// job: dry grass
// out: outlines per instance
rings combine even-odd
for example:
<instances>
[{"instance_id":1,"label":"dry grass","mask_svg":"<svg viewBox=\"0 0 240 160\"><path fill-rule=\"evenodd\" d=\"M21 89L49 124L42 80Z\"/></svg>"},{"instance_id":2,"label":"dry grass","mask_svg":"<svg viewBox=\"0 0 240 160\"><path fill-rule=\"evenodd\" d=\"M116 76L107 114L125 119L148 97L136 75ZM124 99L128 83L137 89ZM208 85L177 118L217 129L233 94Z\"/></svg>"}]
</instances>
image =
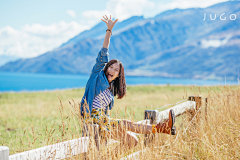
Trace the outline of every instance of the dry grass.
<instances>
[{"instance_id":1,"label":"dry grass","mask_svg":"<svg viewBox=\"0 0 240 160\"><path fill-rule=\"evenodd\" d=\"M201 109L200 117L199 121L194 120L189 122L187 117L183 117L182 123L178 127L178 136L169 136L159 135L160 137L156 142L151 145L155 147L149 147L149 152L152 152L151 157L146 157L147 153L143 155L142 159L157 159L155 158L164 159L240 159L240 109L239 111L240 103L240 89L232 90L224 87L220 93L211 94L207 97L215 97L213 98L209 98L208 107L208 112L207 119L205 119L205 109L203 106Z\"/></svg>"},{"instance_id":2,"label":"dry grass","mask_svg":"<svg viewBox=\"0 0 240 160\"><path fill-rule=\"evenodd\" d=\"M189 114L177 118L177 126L178 132L177 136L172 136L161 134L155 134L154 140L146 146L144 144L144 136L139 136L139 144L131 150L129 150L123 147L118 148L118 157L126 157L130 154L140 150L144 151L136 158L144 160L157 159L240 159L240 88L231 89L228 87L220 87L220 92L208 92L210 93L204 97L208 97L207 116L205 110L205 102L202 106L193 119L189 119ZM97 159L99 156L104 159L118 159L114 157L116 152L105 151L109 149L105 148L99 152L95 151L89 153L89 159Z\"/></svg>"},{"instance_id":3,"label":"dry grass","mask_svg":"<svg viewBox=\"0 0 240 160\"><path fill-rule=\"evenodd\" d=\"M209 98L207 122L205 118L205 109L201 107L200 118L198 121L189 121L188 115L177 118L177 122L178 136L172 136L161 134L157 134L153 143L144 146L144 136L139 136L139 144L131 150L127 149L126 146L117 147L118 152L111 147L104 146L100 152L96 150L94 144L90 144L88 159L95 159L101 157L101 159L116 159L114 154L118 153L118 158L146 148L147 151L143 153L139 159L240 159L240 104L240 90L239 86L198 87L190 86L137 86L135 87L128 87L128 94L124 99L120 100L115 99L115 105L111 117L130 119L136 121L143 119L143 114L145 109L154 109L170 103L175 103L180 100L185 99L190 95L194 94L206 97L215 97ZM46 92L28 93L8 93L0 94L0 144L9 147L12 154L70 139L81 137L81 132L82 124L75 113L75 109L83 94L84 89L76 89L72 90ZM60 106L57 94L63 103ZM78 159L81 157L74 157L70 159Z\"/></svg>"}]
</instances>

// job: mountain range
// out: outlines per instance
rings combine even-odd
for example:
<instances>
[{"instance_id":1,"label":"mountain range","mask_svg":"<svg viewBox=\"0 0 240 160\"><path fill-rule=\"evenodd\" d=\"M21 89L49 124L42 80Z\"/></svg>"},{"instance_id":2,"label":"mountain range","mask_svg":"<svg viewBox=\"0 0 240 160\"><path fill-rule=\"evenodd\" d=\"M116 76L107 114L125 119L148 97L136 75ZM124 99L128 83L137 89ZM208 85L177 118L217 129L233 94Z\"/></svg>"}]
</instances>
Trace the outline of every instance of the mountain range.
<instances>
[{"instance_id":1,"label":"mountain range","mask_svg":"<svg viewBox=\"0 0 240 160\"><path fill-rule=\"evenodd\" d=\"M152 18L145 18L142 16L134 16L121 22L117 22L113 29L113 35L112 35L109 49L110 59L119 59L124 65L126 75L139 76L154 76L178 78L213 79L221 80L226 78L230 80L235 80L239 77L240 61L240 1L228 1L205 8L176 9L166 11ZM60 46L60 47L34 58L22 59L8 63L0 67L0 71L13 72L48 73L75 74L89 74L95 62L96 57L102 46L106 30L106 24L103 21L92 28L81 33Z\"/></svg>"}]
</instances>

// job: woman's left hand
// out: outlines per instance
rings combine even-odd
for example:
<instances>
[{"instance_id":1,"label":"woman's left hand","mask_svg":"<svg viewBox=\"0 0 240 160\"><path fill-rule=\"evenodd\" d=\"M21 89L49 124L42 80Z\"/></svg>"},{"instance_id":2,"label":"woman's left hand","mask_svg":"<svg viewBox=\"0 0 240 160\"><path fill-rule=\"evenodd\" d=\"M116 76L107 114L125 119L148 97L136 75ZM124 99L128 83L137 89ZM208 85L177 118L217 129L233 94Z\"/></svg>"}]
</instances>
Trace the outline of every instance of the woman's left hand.
<instances>
[{"instance_id":1,"label":"woman's left hand","mask_svg":"<svg viewBox=\"0 0 240 160\"><path fill-rule=\"evenodd\" d=\"M111 16L110 14L110 19L108 19L108 18L105 14L105 18L104 16L102 17L106 20L100 19L107 24L108 29L112 30L113 27L118 20L117 18L115 21L112 21Z\"/></svg>"}]
</instances>

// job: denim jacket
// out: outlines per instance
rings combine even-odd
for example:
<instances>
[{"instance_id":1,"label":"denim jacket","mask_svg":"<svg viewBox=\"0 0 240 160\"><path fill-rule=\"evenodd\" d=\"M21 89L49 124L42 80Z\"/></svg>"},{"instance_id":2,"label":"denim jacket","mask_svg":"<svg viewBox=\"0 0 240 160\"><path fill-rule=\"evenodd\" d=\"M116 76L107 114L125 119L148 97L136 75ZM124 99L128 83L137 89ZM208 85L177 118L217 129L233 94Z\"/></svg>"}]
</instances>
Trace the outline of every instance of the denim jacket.
<instances>
[{"instance_id":1,"label":"denim jacket","mask_svg":"<svg viewBox=\"0 0 240 160\"><path fill-rule=\"evenodd\" d=\"M98 56L96 59L96 63L93 68L86 86L84 95L81 101L80 108L81 115L83 116L84 109L83 106L85 98L87 103L89 108L86 108L86 112L91 114L93 101L96 96L105 90L109 87L109 83L105 74L103 70L105 66L106 63L108 63L109 59L108 49L106 48L102 48L100 52L99 51ZM113 96L108 108L109 109L111 110L113 106L114 100L114 96ZM105 113L107 113L107 110L105 110Z\"/></svg>"}]
</instances>

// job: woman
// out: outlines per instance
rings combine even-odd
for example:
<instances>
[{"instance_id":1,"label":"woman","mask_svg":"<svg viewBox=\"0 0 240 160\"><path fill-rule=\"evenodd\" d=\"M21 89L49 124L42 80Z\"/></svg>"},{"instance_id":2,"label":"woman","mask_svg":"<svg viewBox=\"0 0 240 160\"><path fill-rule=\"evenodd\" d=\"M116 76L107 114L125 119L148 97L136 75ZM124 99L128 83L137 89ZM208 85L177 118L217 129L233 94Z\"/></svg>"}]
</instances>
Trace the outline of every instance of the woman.
<instances>
[{"instance_id":1,"label":"woman","mask_svg":"<svg viewBox=\"0 0 240 160\"><path fill-rule=\"evenodd\" d=\"M99 53L89 79L86 86L84 95L81 102L81 113L84 118L85 123L91 123L93 120L93 123L99 124L101 133L106 136L111 132L111 136L115 139L120 138L121 144L126 144L130 147L135 146L138 142L137 137L126 131L130 131L143 134L157 133L165 133L174 135L176 133L176 129L174 125L175 119L175 115L172 109L169 113L169 119L164 123L160 123L156 125L147 125L137 124L128 120L116 120L112 119L107 115L107 111L112 109L114 101L114 96L118 95L118 99L122 99L126 93L126 85L124 73L124 68L122 64L119 60L115 60L108 61L109 56L108 51L109 44L110 40L110 36L112 35L112 30L115 24L119 20L112 21L110 14L110 18L103 16L104 20L102 18L101 20L106 23L107 27L106 33L103 45L103 47ZM111 128L112 126L113 130Z\"/></svg>"}]
</instances>

